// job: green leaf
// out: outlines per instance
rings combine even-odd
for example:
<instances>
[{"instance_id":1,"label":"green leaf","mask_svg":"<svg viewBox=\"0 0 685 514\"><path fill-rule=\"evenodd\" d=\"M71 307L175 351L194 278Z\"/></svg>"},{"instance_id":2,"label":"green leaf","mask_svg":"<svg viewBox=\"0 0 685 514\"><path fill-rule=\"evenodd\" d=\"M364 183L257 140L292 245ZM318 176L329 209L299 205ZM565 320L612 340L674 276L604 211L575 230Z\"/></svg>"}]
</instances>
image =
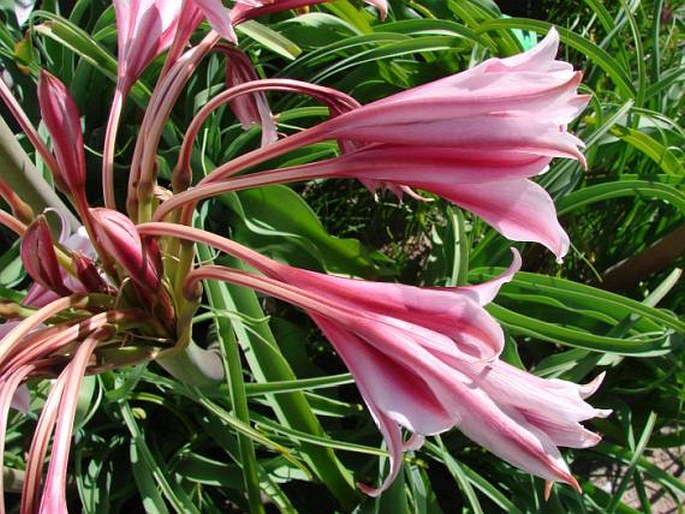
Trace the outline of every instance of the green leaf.
<instances>
[{"instance_id":1,"label":"green leaf","mask_svg":"<svg viewBox=\"0 0 685 514\"><path fill-rule=\"evenodd\" d=\"M647 134L638 130L622 126L614 126L611 130L612 134L624 141L643 153L656 163L665 173L672 175L685 176L685 169L677 157L668 148L657 141Z\"/></svg>"},{"instance_id":2,"label":"green leaf","mask_svg":"<svg viewBox=\"0 0 685 514\"><path fill-rule=\"evenodd\" d=\"M239 214L235 229L235 238L247 245L274 258L285 261L292 265L300 267L368 277L376 274L376 269L367 252L358 240L350 239L341 239L328 234L316 215L302 198L288 187L279 185L243 191L236 194L222 196L222 200Z\"/></svg>"},{"instance_id":3,"label":"green leaf","mask_svg":"<svg viewBox=\"0 0 685 514\"><path fill-rule=\"evenodd\" d=\"M266 48L283 57L290 60L296 59L303 51L292 41L269 27L254 20L249 20L236 27L236 31L250 38L259 43Z\"/></svg>"},{"instance_id":4,"label":"green leaf","mask_svg":"<svg viewBox=\"0 0 685 514\"><path fill-rule=\"evenodd\" d=\"M566 280L532 273L519 272L514 280L502 288L496 304L490 304L487 308L497 319L514 332L556 343L594 351L611 352L623 355L657 355L671 352L682 344L681 334L685 333L685 323L670 314L627 298L595 288ZM633 318L635 322L627 336L617 337L612 335L611 328L626 318ZM482 271L471 274L482 281ZM597 332L603 328L605 336Z\"/></svg>"},{"instance_id":5,"label":"green leaf","mask_svg":"<svg viewBox=\"0 0 685 514\"><path fill-rule=\"evenodd\" d=\"M117 60L89 34L68 20L56 14L46 11L37 11L33 14L33 18L41 18L47 20L46 23L35 25L34 29L40 34L50 37L87 61L102 73L116 81L117 71Z\"/></svg>"},{"instance_id":6,"label":"green leaf","mask_svg":"<svg viewBox=\"0 0 685 514\"><path fill-rule=\"evenodd\" d=\"M354 27L340 18L324 13L313 12L292 18L280 23L277 27L280 32L291 40L296 40L299 45L305 45L314 48L319 48L325 45L328 45L354 35L359 35L358 30Z\"/></svg>"},{"instance_id":7,"label":"green leaf","mask_svg":"<svg viewBox=\"0 0 685 514\"><path fill-rule=\"evenodd\" d=\"M139 448L134 441L131 441L130 448L130 455L133 477L138 487L141 497L143 507L146 512L154 514L168 514L169 512L155 482L153 475L150 471L141 457Z\"/></svg>"},{"instance_id":8,"label":"green leaf","mask_svg":"<svg viewBox=\"0 0 685 514\"><path fill-rule=\"evenodd\" d=\"M612 182L585 187L564 197L557 202L558 215L561 216L583 206L620 197L654 198L666 201L685 216L685 193L672 186L644 180L626 180L624 181Z\"/></svg>"},{"instance_id":9,"label":"green leaf","mask_svg":"<svg viewBox=\"0 0 685 514\"><path fill-rule=\"evenodd\" d=\"M464 494L469 505L474 514L485 514L471 483L461 466L450 454L445 447L440 437L436 436L437 445L430 443L426 445L426 450L435 455L443 462L459 487Z\"/></svg>"}]
</instances>

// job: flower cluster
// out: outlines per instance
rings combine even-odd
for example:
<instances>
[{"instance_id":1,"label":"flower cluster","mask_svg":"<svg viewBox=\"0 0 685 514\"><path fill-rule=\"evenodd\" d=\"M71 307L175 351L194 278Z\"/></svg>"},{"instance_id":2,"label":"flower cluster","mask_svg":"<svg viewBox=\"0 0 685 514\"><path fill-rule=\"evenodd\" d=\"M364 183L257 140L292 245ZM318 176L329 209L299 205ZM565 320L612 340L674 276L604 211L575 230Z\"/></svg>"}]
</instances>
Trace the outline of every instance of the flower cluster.
<instances>
[{"instance_id":1,"label":"flower cluster","mask_svg":"<svg viewBox=\"0 0 685 514\"><path fill-rule=\"evenodd\" d=\"M165 357L168 353L193 349L190 319L196 310L203 280L219 280L245 286L299 306L312 318L348 367L387 444L391 459L390 473L380 487L360 486L369 495L379 495L399 473L403 450L420 447L423 438L455 427L502 459L543 479L578 486L557 447L584 448L600 439L580 422L609 414L583 401L598 388L601 377L586 385L542 379L499 360L505 337L497 321L483 308L521 266L520 256L515 251L512 266L501 276L482 284L460 287L425 288L336 277L295 268L270 259L224 237L191 226L193 210L199 201L225 192L273 184L333 177L358 179L372 189L383 187L403 195L417 189L432 192L478 215L508 239L542 243L560 259L570 247L548 194L530 178L544 171L554 156L583 160L580 141L565 130L588 101L575 92L581 77L569 64L555 60L559 38L553 30L536 48L515 57L489 60L469 70L366 105L330 88L285 79L259 80L248 58L237 47L233 26L262 14L318 3L304 0L238 1L231 11L216 0L114 0L117 22L119 71L104 144L102 171L104 207L92 208L86 196L86 168L79 112L65 85L45 70L39 75L38 94L42 118L53 143L50 151L4 86L0 93L49 168L59 189L69 198L83 225L71 234L64 221L61 237L53 236L48 213L37 215L0 180L0 191L13 213L0 212L0 221L21 236L21 258L34 283L21 304L4 303L0 312L6 321L0 328L0 455L10 406L28 408L26 380L33 377L56 377L37 426L29 454L22 498L22 512L66 512L67 464L78 389L83 375ZM219 50L227 60L226 90L208 102L187 129L169 191L159 194L155 160L165 120L197 65L212 50ZM260 148L221 165L193 185L189 154L201 124L214 109L228 102L243 125L260 124L265 135ZM135 82L151 61L166 51L167 57L144 115L129 168L126 214L119 210L113 185L116 138L123 106ZM311 96L330 107L330 120L280 140L263 92L280 89ZM340 156L312 164L248 173L253 166L324 139L339 141ZM243 261L251 271L197 263L190 242L211 246ZM213 27L197 44L188 44L203 18ZM42 481L42 469L51 436L55 439L46 479ZM385 16L384 0L369 1ZM414 435L404 442L402 427Z\"/></svg>"}]
</instances>

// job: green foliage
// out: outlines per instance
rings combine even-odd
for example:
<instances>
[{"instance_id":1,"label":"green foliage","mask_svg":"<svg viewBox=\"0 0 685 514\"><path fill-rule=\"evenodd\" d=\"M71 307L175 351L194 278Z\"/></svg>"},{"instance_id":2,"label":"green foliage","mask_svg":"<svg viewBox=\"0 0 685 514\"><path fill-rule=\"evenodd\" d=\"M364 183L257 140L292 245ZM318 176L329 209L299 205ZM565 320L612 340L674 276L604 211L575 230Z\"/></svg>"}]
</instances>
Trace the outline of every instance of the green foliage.
<instances>
[{"instance_id":1,"label":"green foliage","mask_svg":"<svg viewBox=\"0 0 685 514\"><path fill-rule=\"evenodd\" d=\"M659 458L671 451L683 466L685 378L685 287L677 270L685 265L683 242L662 243L685 224L683 7L663 0L539 2L546 19L504 18L492 0L395 1L384 24L352 2L340 0L311 8L307 14L284 13L241 26L241 46L253 57L262 76L296 78L345 90L364 103L469 67L488 56L517 54L533 32L542 36L552 25L559 29L565 57L584 71L583 88L593 99L573 130L587 143L588 169L560 160L539 180L553 195L575 249L561 266L532 244L522 248L527 269L505 288L489 311L507 328L511 355L541 376L586 381L607 370L607 380L593 403L616 411L614 416L594 423L606 441L594 448L567 453L585 494L558 486L545 504L542 483L496 459L453 430L406 458L402 478L378 500L357 494L353 483L377 480L380 436L337 356L299 312L235 286L208 285L206 315L198 317L193 331L198 344L220 348L228 382L217 391L198 390L168 377L154 365L106 373L84 385L77 420L72 501L86 512L300 512L417 513L658 512L647 481L682 511L685 488L682 481L660 468ZM509 243L475 218L437 201L426 204L384 196L378 201L357 187L332 181L295 187L278 186L227 195L206 204L198 222L266 254L297 266L359 277L393 276L414 284L455 285L493 275L485 266L509 264ZM12 77L29 113L35 114L32 79L40 65L58 74L70 85L83 114L88 146L99 147L116 69L112 8L98 0L79 0L68 18L50 1L33 14L27 35L2 11L8 22L0 24L0 63ZM219 109L207 122L196 149L194 169L208 169L258 145L258 129L244 132L227 109ZM196 74L165 132L166 150L158 159L162 176L175 164L183 131L203 100L222 88L222 59L213 55ZM322 121L328 113L309 101L274 92L269 98L284 133ZM22 446L36 415L10 415L4 466L22 469ZM24 280L16 246L8 237L0 255L1 297L17 300L10 289ZM134 87L133 102L126 108L120 149L130 153L125 134L136 124L153 83L154 68ZM288 156L289 164L309 162L336 151L323 144ZM45 383L31 383L36 409L45 398ZM203 247L199 256L208 263L216 257ZM637 500L628 503L622 494L631 488ZM97 184L98 167L91 167L92 180Z\"/></svg>"}]
</instances>

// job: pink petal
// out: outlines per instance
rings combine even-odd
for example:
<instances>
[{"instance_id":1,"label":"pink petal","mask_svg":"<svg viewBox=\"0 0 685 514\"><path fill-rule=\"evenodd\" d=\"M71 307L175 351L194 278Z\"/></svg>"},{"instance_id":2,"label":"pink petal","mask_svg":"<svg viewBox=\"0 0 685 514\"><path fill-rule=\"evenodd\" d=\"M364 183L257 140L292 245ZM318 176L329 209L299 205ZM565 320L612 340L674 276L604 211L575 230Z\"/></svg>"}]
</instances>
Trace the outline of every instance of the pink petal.
<instances>
[{"instance_id":1,"label":"pink petal","mask_svg":"<svg viewBox=\"0 0 685 514\"><path fill-rule=\"evenodd\" d=\"M518 180L462 185L449 189L433 190L437 194L454 203L473 212L481 217L507 238L518 241L531 241L540 243L547 247L560 259L567 253L569 246L569 238L557 220L555 207L551 198L543 188L528 180ZM421 189L422 185L417 183L413 185Z\"/></svg>"},{"instance_id":2,"label":"pink petal","mask_svg":"<svg viewBox=\"0 0 685 514\"><path fill-rule=\"evenodd\" d=\"M377 352L356 353L352 355L353 362L349 362L341 355L350 369L356 371L355 379L365 382L372 403L384 412L391 419L417 433L429 435L443 431L455 424L468 437L508 462L533 474L549 480L560 480L575 486L577 484L549 435L540 427L531 423L518 411L499 404L482 385L481 377L473 369L481 369L484 376L492 367L471 359L465 354L460 360L427 352L401 333L389 331L387 327L359 319L349 324L358 336L375 348ZM352 338L347 337L341 345L342 334L334 333L331 340L339 352L345 352L352 344ZM506 391L507 383L497 382L498 386ZM433 413L425 412L428 405Z\"/></svg>"},{"instance_id":3,"label":"pink petal","mask_svg":"<svg viewBox=\"0 0 685 514\"><path fill-rule=\"evenodd\" d=\"M118 44L119 86L125 92L138 78L147 65L156 57L169 48L173 41L181 12L182 0L113 0L116 15Z\"/></svg>"},{"instance_id":4,"label":"pink petal","mask_svg":"<svg viewBox=\"0 0 685 514\"><path fill-rule=\"evenodd\" d=\"M474 301L472 292L463 293L460 288L435 288L427 289L399 284L372 282L329 276L303 270L290 269L285 273L281 272L281 276L289 283L303 289L314 289L319 297L329 299L339 304L344 301L349 308L379 315L389 324L399 327L431 343L438 350L450 355L456 347L484 359L489 359L498 355L503 348L504 338L499 324Z\"/></svg>"},{"instance_id":5,"label":"pink petal","mask_svg":"<svg viewBox=\"0 0 685 514\"><path fill-rule=\"evenodd\" d=\"M539 46L529 52L508 59L491 59L472 69L392 96L351 111L313 129L325 134L329 139L351 139L368 143L377 142L406 145L488 150L492 152L504 150L518 151L546 156L567 157L584 160L579 150L580 141L565 131L566 125L579 115L590 98L576 93L581 77L569 64L553 60L559 38L552 32Z\"/></svg>"},{"instance_id":6,"label":"pink petal","mask_svg":"<svg viewBox=\"0 0 685 514\"><path fill-rule=\"evenodd\" d=\"M274 143L278 138L275 120L267 102L266 95L262 92L241 95L230 101L231 108L244 128L248 129L254 124L260 125L262 129L262 147ZM230 88L248 82L259 79L257 73L248 56L238 49L227 48L224 52L226 59L226 87Z\"/></svg>"},{"instance_id":7,"label":"pink petal","mask_svg":"<svg viewBox=\"0 0 685 514\"><path fill-rule=\"evenodd\" d=\"M332 343L354 377L357 385L367 405L387 444L390 462L390 471L380 487L376 488L363 484L357 484L363 492L374 497L379 495L391 485L401 469L402 457L404 448L399 424L422 433L437 433L445 430L452 426L454 421L450 415L446 413L431 391L421 379L406 370L402 370L398 364L375 351L361 340L326 318L310 313L313 319Z\"/></svg>"},{"instance_id":8,"label":"pink petal","mask_svg":"<svg viewBox=\"0 0 685 514\"><path fill-rule=\"evenodd\" d=\"M506 271L501 275L483 283L472 285L458 287L462 293L470 294L475 301L481 306L486 305L494 300L500 289L504 284L510 282L515 274L519 271L522 265L522 261L519 251L512 247L513 260L512 263Z\"/></svg>"},{"instance_id":9,"label":"pink petal","mask_svg":"<svg viewBox=\"0 0 685 514\"><path fill-rule=\"evenodd\" d=\"M551 161L550 157L521 151L466 148L424 147L381 144L360 149L337 158L317 163L315 168L320 175L352 177L365 181L399 184L413 184L419 182L425 185L432 184L427 190L440 185L473 184L498 180L506 180L535 176L545 169Z\"/></svg>"},{"instance_id":10,"label":"pink petal","mask_svg":"<svg viewBox=\"0 0 685 514\"><path fill-rule=\"evenodd\" d=\"M229 11L220 0L193 0L201 10L214 30L227 40L236 43L237 39L232 24Z\"/></svg>"}]
</instances>

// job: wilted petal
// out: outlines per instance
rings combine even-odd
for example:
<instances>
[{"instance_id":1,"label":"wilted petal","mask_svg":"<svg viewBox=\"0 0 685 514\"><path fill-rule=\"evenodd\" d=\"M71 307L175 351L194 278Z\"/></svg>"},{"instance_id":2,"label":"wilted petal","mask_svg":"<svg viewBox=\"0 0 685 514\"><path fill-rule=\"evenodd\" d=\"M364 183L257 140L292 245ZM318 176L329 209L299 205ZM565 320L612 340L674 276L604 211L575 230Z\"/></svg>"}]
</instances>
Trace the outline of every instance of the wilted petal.
<instances>
[{"instance_id":1,"label":"wilted petal","mask_svg":"<svg viewBox=\"0 0 685 514\"><path fill-rule=\"evenodd\" d=\"M25 414L28 413L30 405L30 393L27 386L23 384L18 387L16 391L12 397L11 403L11 407Z\"/></svg>"},{"instance_id":2,"label":"wilted petal","mask_svg":"<svg viewBox=\"0 0 685 514\"><path fill-rule=\"evenodd\" d=\"M276 141L278 137L274 118L267 101L266 96L262 91L238 96L230 101L231 108L245 130L249 128L254 124L260 125L262 129L262 148ZM248 82L259 79L257 73L248 56L237 48L225 48L224 53L226 60L226 87L230 88Z\"/></svg>"}]
</instances>

